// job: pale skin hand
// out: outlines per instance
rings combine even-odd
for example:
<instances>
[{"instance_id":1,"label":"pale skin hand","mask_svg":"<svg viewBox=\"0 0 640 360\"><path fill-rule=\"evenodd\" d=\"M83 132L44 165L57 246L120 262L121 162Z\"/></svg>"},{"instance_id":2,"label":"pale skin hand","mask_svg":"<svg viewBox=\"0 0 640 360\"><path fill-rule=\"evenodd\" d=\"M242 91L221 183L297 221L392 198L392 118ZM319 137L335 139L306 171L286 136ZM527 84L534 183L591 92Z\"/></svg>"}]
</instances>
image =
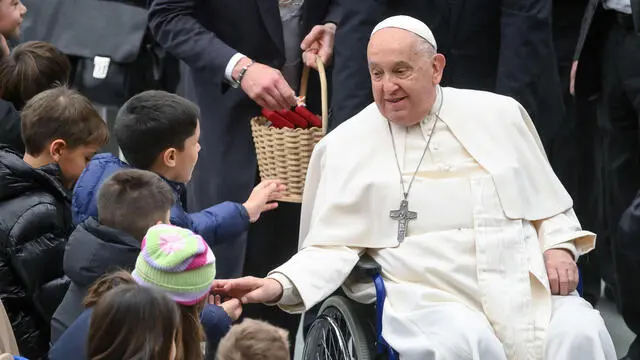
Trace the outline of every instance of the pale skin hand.
<instances>
[{"instance_id":1,"label":"pale skin hand","mask_svg":"<svg viewBox=\"0 0 640 360\"><path fill-rule=\"evenodd\" d=\"M332 60L336 27L336 25L332 23L326 23L328 24L314 26L307 36L303 40L301 43L301 48L303 51L302 57L304 64L317 70L316 57L319 57L325 65L329 64Z\"/></svg>"},{"instance_id":2,"label":"pale skin hand","mask_svg":"<svg viewBox=\"0 0 640 360\"><path fill-rule=\"evenodd\" d=\"M273 210L278 207L278 203L274 202L282 197L283 193L286 189L286 186L282 184L280 180L265 180L256 186L252 192L248 200L243 205L247 211L251 222L256 222L259 218L262 212Z\"/></svg>"},{"instance_id":3,"label":"pale skin hand","mask_svg":"<svg viewBox=\"0 0 640 360\"><path fill-rule=\"evenodd\" d=\"M571 95L575 95L575 79L578 65L578 61L573 61L570 73L570 86L569 90Z\"/></svg>"},{"instance_id":4,"label":"pale skin hand","mask_svg":"<svg viewBox=\"0 0 640 360\"><path fill-rule=\"evenodd\" d=\"M288 109L296 105L296 98L294 90L288 84L279 70L270 67L260 63L255 63L249 66L242 80L240 85L243 91L254 101L262 107L271 110L279 110ZM244 56L236 65L232 73L233 79L238 79L242 68L248 64L251 60Z\"/></svg>"},{"instance_id":5,"label":"pale skin hand","mask_svg":"<svg viewBox=\"0 0 640 360\"><path fill-rule=\"evenodd\" d=\"M243 304L256 303L275 303L281 299L283 292L283 286L276 280L268 278L258 278L249 276L241 278L228 280L215 280L213 286L212 291L218 294L234 298L239 298Z\"/></svg>"},{"instance_id":6,"label":"pale skin hand","mask_svg":"<svg viewBox=\"0 0 640 360\"><path fill-rule=\"evenodd\" d=\"M242 313L242 305L239 299L232 298L223 302L220 295L209 295L208 301L209 303L215 305L222 307L223 309L233 321L238 320Z\"/></svg>"},{"instance_id":7,"label":"pale skin hand","mask_svg":"<svg viewBox=\"0 0 640 360\"><path fill-rule=\"evenodd\" d=\"M552 295L561 295L565 296L576 290L578 284L579 276L577 266L572 254L568 251L564 249L548 249L544 254L545 265L550 285Z\"/></svg>"}]
</instances>

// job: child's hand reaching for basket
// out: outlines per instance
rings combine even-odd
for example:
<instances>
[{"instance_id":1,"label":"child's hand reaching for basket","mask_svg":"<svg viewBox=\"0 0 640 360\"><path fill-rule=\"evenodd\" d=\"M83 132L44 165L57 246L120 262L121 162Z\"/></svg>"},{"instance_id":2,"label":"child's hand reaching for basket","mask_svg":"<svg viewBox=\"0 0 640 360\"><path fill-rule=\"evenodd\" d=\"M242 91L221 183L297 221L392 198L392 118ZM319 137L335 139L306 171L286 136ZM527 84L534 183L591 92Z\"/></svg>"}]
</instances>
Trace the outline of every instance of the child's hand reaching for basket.
<instances>
[{"instance_id":1,"label":"child's hand reaching for basket","mask_svg":"<svg viewBox=\"0 0 640 360\"><path fill-rule=\"evenodd\" d=\"M287 187L279 180L265 180L256 186L252 192L249 198L243 205L249 214L250 222L253 223L258 220L262 212L273 210L278 207L278 203L276 201L281 198Z\"/></svg>"}]
</instances>

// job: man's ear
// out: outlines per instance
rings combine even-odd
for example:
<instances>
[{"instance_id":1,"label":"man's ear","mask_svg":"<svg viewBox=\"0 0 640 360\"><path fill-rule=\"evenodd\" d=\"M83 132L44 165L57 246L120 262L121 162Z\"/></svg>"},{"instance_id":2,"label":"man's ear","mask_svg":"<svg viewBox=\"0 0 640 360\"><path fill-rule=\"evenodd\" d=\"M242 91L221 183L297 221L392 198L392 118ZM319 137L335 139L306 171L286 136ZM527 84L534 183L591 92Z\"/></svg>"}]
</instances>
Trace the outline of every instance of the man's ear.
<instances>
[{"instance_id":1,"label":"man's ear","mask_svg":"<svg viewBox=\"0 0 640 360\"><path fill-rule=\"evenodd\" d=\"M172 168L176 166L176 160L177 150L174 148L170 148L165 150L162 154L162 160L164 165L168 167Z\"/></svg>"},{"instance_id":2,"label":"man's ear","mask_svg":"<svg viewBox=\"0 0 640 360\"><path fill-rule=\"evenodd\" d=\"M436 85L440 83L442 78L444 69L446 65L446 59L443 54L438 53L434 57L432 62L433 72L433 76L432 80L434 85Z\"/></svg>"},{"instance_id":3,"label":"man's ear","mask_svg":"<svg viewBox=\"0 0 640 360\"><path fill-rule=\"evenodd\" d=\"M56 139L50 144L49 149L49 154L52 160L57 163L67 149L67 144L64 140L60 139Z\"/></svg>"}]
</instances>

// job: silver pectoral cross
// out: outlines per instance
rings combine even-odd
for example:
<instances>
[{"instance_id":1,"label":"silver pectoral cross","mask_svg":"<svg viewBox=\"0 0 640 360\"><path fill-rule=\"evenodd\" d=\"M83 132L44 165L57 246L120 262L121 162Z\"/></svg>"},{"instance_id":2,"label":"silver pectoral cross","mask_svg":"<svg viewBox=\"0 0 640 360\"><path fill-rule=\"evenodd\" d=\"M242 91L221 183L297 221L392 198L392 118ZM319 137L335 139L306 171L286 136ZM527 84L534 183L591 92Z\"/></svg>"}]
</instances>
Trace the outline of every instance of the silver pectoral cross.
<instances>
[{"instance_id":1,"label":"silver pectoral cross","mask_svg":"<svg viewBox=\"0 0 640 360\"><path fill-rule=\"evenodd\" d=\"M390 215L391 219L398 221L398 230L397 239L400 243L404 241L407 231L408 223L409 221L417 219L417 212L409 211L408 205L408 201L406 199L402 199L399 210L394 210L390 211Z\"/></svg>"}]
</instances>

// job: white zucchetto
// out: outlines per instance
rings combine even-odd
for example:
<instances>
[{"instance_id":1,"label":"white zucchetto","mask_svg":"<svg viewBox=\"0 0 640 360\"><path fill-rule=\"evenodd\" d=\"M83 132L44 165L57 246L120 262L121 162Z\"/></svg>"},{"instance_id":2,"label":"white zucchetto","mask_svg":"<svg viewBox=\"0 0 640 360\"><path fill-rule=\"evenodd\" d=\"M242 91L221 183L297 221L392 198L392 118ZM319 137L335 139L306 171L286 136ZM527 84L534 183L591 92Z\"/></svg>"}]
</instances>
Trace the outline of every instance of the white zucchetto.
<instances>
[{"instance_id":1,"label":"white zucchetto","mask_svg":"<svg viewBox=\"0 0 640 360\"><path fill-rule=\"evenodd\" d=\"M421 21L412 17L404 15L399 15L387 18L376 25L371 34L371 36L381 29L388 28L399 28L413 33L424 39L433 46L437 52L437 44L434 35L428 26Z\"/></svg>"}]
</instances>

